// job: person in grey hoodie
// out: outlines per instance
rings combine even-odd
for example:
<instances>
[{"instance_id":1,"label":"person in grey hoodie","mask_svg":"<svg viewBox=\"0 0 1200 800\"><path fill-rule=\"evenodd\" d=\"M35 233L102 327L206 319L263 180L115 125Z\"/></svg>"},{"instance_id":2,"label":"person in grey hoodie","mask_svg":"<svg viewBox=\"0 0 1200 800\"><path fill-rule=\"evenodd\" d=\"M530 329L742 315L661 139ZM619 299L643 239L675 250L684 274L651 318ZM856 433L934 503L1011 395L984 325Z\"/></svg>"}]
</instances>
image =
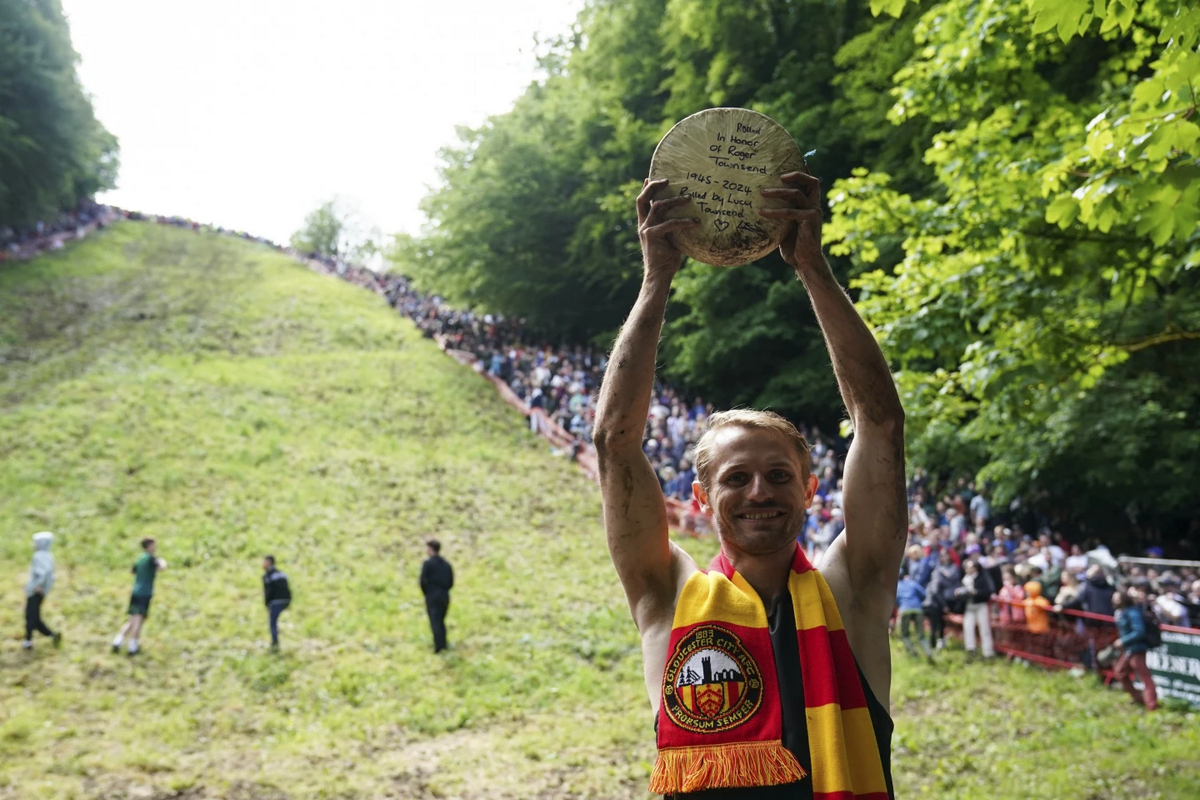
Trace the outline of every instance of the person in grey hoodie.
<instances>
[{"instance_id":1,"label":"person in grey hoodie","mask_svg":"<svg viewBox=\"0 0 1200 800\"><path fill-rule=\"evenodd\" d=\"M44 531L33 535L34 550L29 577L26 587L25 634L22 645L25 650L32 649L32 637L34 630L53 639L54 646L59 646L61 642L61 633L53 631L46 626L41 617L42 603L54 584L55 574L55 560L49 549L53 540L53 533Z\"/></svg>"}]
</instances>

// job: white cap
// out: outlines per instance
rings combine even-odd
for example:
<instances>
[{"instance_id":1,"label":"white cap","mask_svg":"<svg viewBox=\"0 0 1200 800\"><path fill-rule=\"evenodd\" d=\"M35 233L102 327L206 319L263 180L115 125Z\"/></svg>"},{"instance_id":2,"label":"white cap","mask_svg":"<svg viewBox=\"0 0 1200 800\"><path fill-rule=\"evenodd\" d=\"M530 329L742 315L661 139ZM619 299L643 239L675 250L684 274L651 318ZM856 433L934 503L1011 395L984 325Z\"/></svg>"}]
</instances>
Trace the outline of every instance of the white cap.
<instances>
[{"instance_id":1,"label":"white cap","mask_svg":"<svg viewBox=\"0 0 1200 800\"><path fill-rule=\"evenodd\" d=\"M33 534L32 539L35 543L41 541L52 541L54 537L52 532L47 531L44 531Z\"/></svg>"}]
</instances>

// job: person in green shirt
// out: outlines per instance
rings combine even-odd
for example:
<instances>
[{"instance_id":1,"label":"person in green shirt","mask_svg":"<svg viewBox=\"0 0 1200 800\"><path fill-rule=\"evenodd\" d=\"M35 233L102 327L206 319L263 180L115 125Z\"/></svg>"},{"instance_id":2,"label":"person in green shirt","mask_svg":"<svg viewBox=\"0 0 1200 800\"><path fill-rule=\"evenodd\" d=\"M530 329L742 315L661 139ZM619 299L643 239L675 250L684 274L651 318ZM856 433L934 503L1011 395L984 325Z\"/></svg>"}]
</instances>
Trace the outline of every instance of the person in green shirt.
<instances>
[{"instance_id":1,"label":"person in green shirt","mask_svg":"<svg viewBox=\"0 0 1200 800\"><path fill-rule=\"evenodd\" d=\"M128 619L117 634L112 643L112 649L114 653L118 652L123 641L128 635L128 655L133 656L139 652L139 637L149 610L155 578L158 572L167 569L167 562L156 555L157 548L155 538L147 537L140 542L144 552L138 559L131 570L135 577L128 610Z\"/></svg>"}]
</instances>

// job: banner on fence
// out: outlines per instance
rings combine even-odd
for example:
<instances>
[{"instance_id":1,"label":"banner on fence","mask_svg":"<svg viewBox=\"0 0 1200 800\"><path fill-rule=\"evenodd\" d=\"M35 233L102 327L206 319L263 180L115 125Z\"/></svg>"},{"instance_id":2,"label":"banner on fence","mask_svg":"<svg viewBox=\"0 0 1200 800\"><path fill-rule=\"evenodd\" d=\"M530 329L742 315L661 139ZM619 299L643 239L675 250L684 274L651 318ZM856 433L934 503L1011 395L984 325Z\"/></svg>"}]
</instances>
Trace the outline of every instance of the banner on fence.
<instances>
[{"instance_id":1,"label":"banner on fence","mask_svg":"<svg viewBox=\"0 0 1200 800\"><path fill-rule=\"evenodd\" d=\"M1147 651L1146 662L1155 679L1156 689L1160 697L1172 697L1184 700L1196 707L1200 707L1200 634L1164 629L1161 634L1163 646Z\"/></svg>"}]
</instances>

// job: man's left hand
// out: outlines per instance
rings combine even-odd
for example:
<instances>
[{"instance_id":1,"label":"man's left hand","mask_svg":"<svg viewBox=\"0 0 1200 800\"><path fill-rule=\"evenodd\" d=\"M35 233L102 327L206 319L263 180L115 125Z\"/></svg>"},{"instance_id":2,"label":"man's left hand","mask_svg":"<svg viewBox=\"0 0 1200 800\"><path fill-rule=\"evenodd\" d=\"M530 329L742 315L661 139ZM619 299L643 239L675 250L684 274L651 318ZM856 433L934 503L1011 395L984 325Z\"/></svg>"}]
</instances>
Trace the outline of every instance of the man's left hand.
<instances>
[{"instance_id":1,"label":"man's left hand","mask_svg":"<svg viewBox=\"0 0 1200 800\"><path fill-rule=\"evenodd\" d=\"M758 213L764 218L778 220L789 220L795 222L780 247L780 252L785 261L800 273L809 270L828 267L821 249L823 217L821 207L819 179L802 172L793 172L782 175L781 179L787 187L761 189L762 197L787 200L793 204L793 208L773 209L763 209Z\"/></svg>"}]
</instances>

